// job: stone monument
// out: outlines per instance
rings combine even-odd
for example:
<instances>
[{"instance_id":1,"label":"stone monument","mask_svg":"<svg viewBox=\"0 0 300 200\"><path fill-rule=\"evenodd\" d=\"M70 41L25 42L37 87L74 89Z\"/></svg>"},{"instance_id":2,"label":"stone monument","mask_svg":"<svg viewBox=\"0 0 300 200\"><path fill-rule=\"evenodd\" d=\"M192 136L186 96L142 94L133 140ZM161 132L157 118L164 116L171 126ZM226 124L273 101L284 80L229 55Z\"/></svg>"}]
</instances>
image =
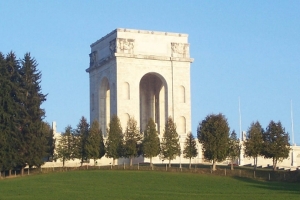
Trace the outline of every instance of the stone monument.
<instances>
[{"instance_id":1,"label":"stone monument","mask_svg":"<svg viewBox=\"0 0 300 200\"><path fill-rule=\"evenodd\" d=\"M181 140L191 131L191 110L190 87L190 63L194 61L190 56L188 38L188 34L126 29L116 29L91 45L90 62L89 68L86 70L89 74L90 86L90 121L98 120L100 124L105 137L107 137L106 129L110 121L111 115L117 115L120 119L123 130L125 130L129 116L135 117L142 132L144 129L150 117L155 121L160 139L162 136L164 127L168 117L172 117L177 126L177 131L180 136Z\"/></svg>"}]
</instances>

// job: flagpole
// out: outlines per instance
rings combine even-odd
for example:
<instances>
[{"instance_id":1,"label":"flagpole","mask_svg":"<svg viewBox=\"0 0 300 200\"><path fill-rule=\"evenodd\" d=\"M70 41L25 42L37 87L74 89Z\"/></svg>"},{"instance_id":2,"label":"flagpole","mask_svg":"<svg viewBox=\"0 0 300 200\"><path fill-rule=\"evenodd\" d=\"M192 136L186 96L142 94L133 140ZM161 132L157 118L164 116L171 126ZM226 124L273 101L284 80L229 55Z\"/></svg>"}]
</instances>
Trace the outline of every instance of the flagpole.
<instances>
[{"instance_id":1,"label":"flagpole","mask_svg":"<svg viewBox=\"0 0 300 200\"><path fill-rule=\"evenodd\" d=\"M293 112L292 103L292 99L291 102L291 118L292 132L292 145L295 145L294 138L294 130L293 117Z\"/></svg>"}]
</instances>

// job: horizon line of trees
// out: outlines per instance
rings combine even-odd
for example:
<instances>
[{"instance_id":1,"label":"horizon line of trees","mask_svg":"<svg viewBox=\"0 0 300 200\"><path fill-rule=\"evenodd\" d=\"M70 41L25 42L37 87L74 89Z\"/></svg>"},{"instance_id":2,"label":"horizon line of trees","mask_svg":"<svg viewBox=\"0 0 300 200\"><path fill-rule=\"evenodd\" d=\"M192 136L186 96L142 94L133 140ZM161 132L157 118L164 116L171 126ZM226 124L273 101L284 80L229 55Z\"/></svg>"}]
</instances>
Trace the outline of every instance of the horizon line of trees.
<instances>
[{"instance_id":1,"label":"horizon line of trees","mask_svg":"<svg viewBox=\"0 0 300 200\"><path fill-rule=\"evenodd\" d=\"M43 121L46 112L41 108L41 104L46 100L47 95L43 94L41 88L41 73L37 68L38 64L35 59L31 57L30 53L26 53L22 59L17 59L13 51L4 56L0 51L0 171L10 171L14 169L21 169L22 174L26 165L40 167L46 160L61 159L64 163L68 160L78 158L83 163L90 159L95 160L105 156L113 159L113 166L117 158L124 157L129 158L132 166L132 159L141 155L150 159L152 166L152 158L158 156L163 160L168 160L171 167L171 161L182 154L186 158L192 159L197 156L196 140L191 133L187 134L186 141L182 152L179 141L179 136L176 130L176 125L170 116L166 122L161 141L160 142L154 121L150 118L143 133L139 131L136 120L130 116L126 128L123 132L119 119L116 115L112 117L106 131L108 136L105 144L99 123L95 121L91 126L83 116L75 130L68 126L60 139L55 151L55 140L49 124ZM220 113L208 115L199 124L197 130L197 139L202 145L202 152L205 158L213 162L213 170L216 170L216 162L221 162L227 158L231 159L233 168L233 162L240 155L241 145L234 130L231 133L226 117ZM276 164L289 156L290 147L288 134L280 122L270 121L265 131L258 122L253 122L249 127L244 145L245 155L254 159L254 169L257 165L257 157L262 156L273 159L273 169L276 170Z\"/></svg>"},{"instance_id":2,"label":"horizon line of trees","mask_svg":"<svg viewBox=\"0 0 300 200\"><path fill-rule=\"evenodd\" d=\"M196 144L196 140L191 133L187 134L183 151L181 151L179 140L179 136L176 130L176 125L171 117L167 119L161 142L159 138L154 121L150 118L143 133L139 131L136 120L132 117L129 118L125 131L123 133L119 118L115 115L113 115L107 129L107 138L105 144L101 130L98 122L94 121L92 127L89 129L85 118L83 116L77 127L83 127L82 124L86 124L86 138L80 134L82 128L71 131L71 127L68 126L60 141L65 141L64 137L68 137L72 136L73 144L71 156L64 157L56 155L56 158L64 161L77 158L81 159L81 163L89 159L94 159L94 164L96 159L100 159L104 156L114 159L112 165L115 165L115 160L122 157L129 158L132 166L132 159L141 155L150 159L150 164L152 167L152 158L158 156L163 160L169 160L169 166L171 166L171 161L182 154L184 158L189 158L191 167L191 159L198 155L198 150ZM213 170L216 170L216 163L223 161L230 158L232 171L235 161L239 158L242 145L234 129L231 133L226 119L224 115L220 114L210 114L199 125L197 131L197 139L202 145L202 152L205 159L212 162ZM254 169L256 169L257 163L257 156L261 156L273 159L273 170L276 170L276 163L288 157L290 149L288 139L288 133L286 133L280 122L271 121L265 131L261 127L259 122L252 123L247 132L247 138L244 144L245 156L254 158ZM85 154L82 150L78 153L78 149L84 149L84 146L78 146L78 144L83 144L90 145ZM64 151L59 145L58 152ZM64 147L72 146L70 143ZM98 134L91 134L93 132Z\"/></svg>"}]
</instances>

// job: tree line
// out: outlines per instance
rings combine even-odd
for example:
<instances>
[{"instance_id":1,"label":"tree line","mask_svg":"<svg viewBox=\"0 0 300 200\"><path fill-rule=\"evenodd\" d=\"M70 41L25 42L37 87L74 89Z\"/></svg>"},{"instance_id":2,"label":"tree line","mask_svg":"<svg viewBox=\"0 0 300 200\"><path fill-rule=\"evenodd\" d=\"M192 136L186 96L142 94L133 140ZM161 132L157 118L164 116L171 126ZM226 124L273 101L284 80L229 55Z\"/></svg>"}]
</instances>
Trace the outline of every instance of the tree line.
<instances>
[{"instance_id":1,"label":"tree line","mask_svg":"<svg viewBox=\"0 0 300 200\"><path fill-rule=\"evenodd\" d=\"M118 116L113 115L107 128L107 138L105 143L99 122L95 120L90 127L85 117L82 117L75 130L68 126L66 127L64 132L59 140L56 150L56 154L54 157L61 160L65 165L65 161L69 160L80 159L82 164L88 160L93 159L95 165L96 159L100 159L104 156L114 159L112 165L115 165L115 160L122 157L129 158L131 167L133 158L143 155L145 157L150 159L150 163L152 167L152 158L158 156L163 160L169 160L169 166L171 166L171 161L181 154L181 150L179 140L179 136L176 130L176 125L171 117L168 118L163 134L162 141L159 138L155 122L150 118L142 134L134 117L130 117L127 123L126 129L123 132ZM191 159L197 155L196 141L191 133L187 138L183 153L184 157Z\"/></svg>"},{"instance_id":2,"label":"tree line","mask_svg":"<svg viewBox=\"0 0 300 200\"><path fill-rule=\"evenodd\" d=\"M44 162L43 158L48 158L54 153L54 141L52 132L49 124L42 122L46 112L41 108L41 104L45 101L47 95L43 94L40 86L41 80L41 73L37 68L37 63L35 59L31 57L30 53L26 53L22 59L17 59L15 53L11 52L5 55L0 52L0 171L8 171L10 174L12 169L21 169L22 173L25 166L41 166Z\"/></svg>"},{"instance_id":3,"label":"tree line","mask_svg":"<svg viewBox=\"0 0 300 200\"><path fill-rule=\"evenodd\" d=\"M81 159L81 163L90 159L100 159L104 156L114 159L112 165L115 165L115 160L122 157L130 158L130 167L132 164L132 159L141 155L150 159L150 164L152 167L152 158L158 156L163 160L169 160L169 166L171 166L171 161L182 154L184 158L189 158L191 167L191 159L198 155L198 151L196 145L196 140L190 132L186 138L183 151L181 151L179 140L179 136L176 130L176 125L170 116L166 122L161 142L158 136L156 125L150 118L142 134L137 126L137 121L132 117L129 118L125 131L123 133L119 118L116 115L111 118L107 131L108 138L104 143L103 135L97 121L93 121L91 128L83 116L77 126L77 129L73 130L70 126L66 127L65 133L63 133L58 145L56 158L60 159L64 162L76 158ZM237 137L236 131L230 131L227 120L223 114L210 114L198 124L197 135L198 140L202 145L202 152L205 159L212 162L212 169L216 171L216 163L221 162L227 159L231 160L231 168L233 171L233 165L240 155L241 148L244 148L245 156L254 158L254 169L256 169L257 163L257 157L260 156L273 159L273 169L276 170L276 163L288 157L290 149L288 139L288 135L285 131L280 122L271 121L265 131L258 122L252 123L247 132L247 137L243 144Z\"/></svg>"},{"instance_id":4,"label":"tree line","mask_svg":"<svg viewBox=\"0 0 300 200\"><path fill-rule=\"evenodd\" d=\"M179 141L179 136L176 130L176 125L170 116L166 122L161 142L154 121L150 118L142 134L139 130L136 120L130 116L126 128L123 132L118 116L112 116L106 131L108 136L105 143L99 122L95 121L90 126L86 119L82 117L76 129L67 126L56 147L53 132L48 123L44 122L45 112L41 107L42 103L46 100L47 95L42 93L41 86L41 73L37 68L38 64L35 59L31 57L30 53L26 53L22 59L18 59L12 51L5 56L0 51L0 171L10 171L14 169L21 169L22 174L26 165L39 167L46 161L60 158L63 162L77 158L83 163L91 159L95 161L105 156L113 159L113 166L117 158L124 157L129 158L132 166L132 159L141 155L149 159L152 166L152 158L158 156L163 160L169 160L169 166L172 160L181 155L190 160L198 155L195 139L191 132L187 136L182 152ZM202 145L202 152L205 159L213 162L213 170L216 170L216 162L220 162L228 158L232 160L231 164L239 157L242 146L234 130L231 133L226 117L221 114L211 114L199 123L197 130L197 139ZM277 162L288 157L290 148L288 135L280 122L271 121L266 129L262 128L259 122L253 122L247 131L247 135L244 147L245 155L254 159L254 167L256 167L258 156L273 159L273 167L275 171Z\"/></svg>"},{"instance_id":5,"label":"tree line","mask_svg":"<svg viewBox=\"0 0 300 200\"><path fill-rule=\"evenodd\" d=\"M220 162L229 157L232 161L238 158L242 145L237 138L234 130L229 137L230 128L229 128L227 120L223 114L211 114L199 123L197 130L198 139L202 146L203 153L205 158L213 162L213 170L216 170L216 162ZM273 161L273 170L276 170L277 161L281 161L289 156L290 147L288 134L285 130L280 121L278 123L271 120L265 130L262 127L258 121L252 123L247 131L246 139L243 144L245 153L245 156L254 158L254 169L256 169L258 156L262 156L265 158L271 158Z\"/></svg>"}]
</instances>

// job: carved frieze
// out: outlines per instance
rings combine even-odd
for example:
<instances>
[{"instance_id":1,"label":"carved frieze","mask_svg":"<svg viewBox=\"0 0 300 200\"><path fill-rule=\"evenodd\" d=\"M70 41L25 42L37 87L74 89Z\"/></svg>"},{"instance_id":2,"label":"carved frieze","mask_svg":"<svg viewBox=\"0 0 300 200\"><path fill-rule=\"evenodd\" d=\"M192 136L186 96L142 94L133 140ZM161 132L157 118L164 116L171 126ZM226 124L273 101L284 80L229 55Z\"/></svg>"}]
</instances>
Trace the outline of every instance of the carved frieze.
<instances>
[{"instance_id":1,"label":"carved frieze","mask_svg":"<svg viewBox=\"0 0 300 200\"><path fill-rule=\"evenodd\" d=\"M97 51L95 51L89 54L90 58L90 67L95 65L97 60Z\"/></svg>"},{"instance_id":2,"label":"carved frieze","mask_svg":"<svg viewBox=\"0 0 300 200\"><path fill-rule=\"evenodd\" d=\"M121 38L117 38L117 49L116 47L117 53L122 53L133 54L134 52L134 39L127 39Z\"/></svg>"},{"instance_id":3,"label":"carved frieze","mask_svg":"<svg viewBox=\"0 0 300 200\"><path fill-rule=\"evenodd\" d=\"M171 43L172 53L172 57L179 57L184 58L189 57L189 44L183 43Z\"/></svg>"},{"instance_id":4,"label":"carved frieze","mask_svg":"<svg viewBox=\"0 0 300 200\"><path fill-rule=\"evenodd\" d=\"M109 45L111 55L115 55L114 54L116 51L116 39L115 39L111 41L110 42L110 47Z\"/></svg>"}]
</instances>

